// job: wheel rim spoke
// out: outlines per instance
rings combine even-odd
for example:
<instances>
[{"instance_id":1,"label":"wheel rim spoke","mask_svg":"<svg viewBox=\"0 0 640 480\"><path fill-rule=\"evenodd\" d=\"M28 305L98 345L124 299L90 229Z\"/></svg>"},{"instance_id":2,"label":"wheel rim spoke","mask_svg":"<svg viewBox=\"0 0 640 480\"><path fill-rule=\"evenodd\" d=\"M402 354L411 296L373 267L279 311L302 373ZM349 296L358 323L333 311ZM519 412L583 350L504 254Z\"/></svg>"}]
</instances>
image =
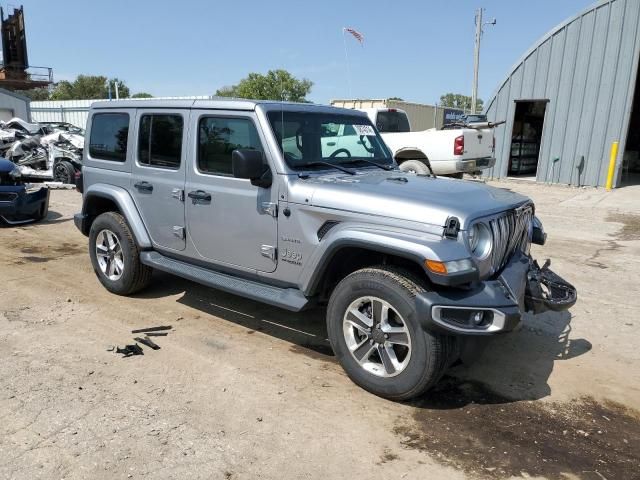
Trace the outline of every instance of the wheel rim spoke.
<instances>
[{"instance_id":1,"label":"wheel rim spoke","mask_svg":"<svg viewBox=\"0 0 640 480\"><path fill-rule=\"evenodd\" d=\"M376 348L381 360L386 373L389 375L391 375L395 373L397 369L396 367L399 366L395 353L391 347L386 347L382 344L378 344Z\"/></svg>"},{"instance_id":2,"label":"wheel rim spoke","mask_svg":"<svg viewBox=\"0 0 640 480\"><path fill-rule=\"evenodd\" d=\"M352 352L357 361L361 364L365 363L369 358L375 350L376 348L375 346L370 344L369 340L364 340L361 344L356 347Z\"/></svg>"},{"instance_id":3,"label":"wheel rim spoke","mask_svg":"<svg viewBox=\"0 0 640 480\"><path fill-rule=\"evenodd\" d=\"M348 311L346 320L344 321L348 322L355 328L363 334L368 336L370 332L370 329L373 325L373 321L369 317L358 310L353 308Z\"/></svg>"}]
</instances>

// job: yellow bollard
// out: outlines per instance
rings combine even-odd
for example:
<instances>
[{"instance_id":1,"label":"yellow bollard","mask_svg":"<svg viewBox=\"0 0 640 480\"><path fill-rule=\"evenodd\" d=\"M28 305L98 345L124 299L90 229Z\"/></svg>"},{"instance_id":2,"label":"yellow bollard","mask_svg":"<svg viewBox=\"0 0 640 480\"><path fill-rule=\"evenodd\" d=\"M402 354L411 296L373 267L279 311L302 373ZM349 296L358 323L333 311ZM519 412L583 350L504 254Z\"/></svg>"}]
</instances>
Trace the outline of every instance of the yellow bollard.
<instances>
[{"instance_id":1,"label":"yellow bollard","mask_svg":"<svg viewBox=\"0 0 640 480\"><path fill-rule=\"evenodd\" d=\"M612 144L610 154L610 159L607 179L606 186L606 190L608 191L612 190L613 186L613 178L615 173L615 169L618 152L619 142L615 140Z\"/></svg>"}]
</instances>

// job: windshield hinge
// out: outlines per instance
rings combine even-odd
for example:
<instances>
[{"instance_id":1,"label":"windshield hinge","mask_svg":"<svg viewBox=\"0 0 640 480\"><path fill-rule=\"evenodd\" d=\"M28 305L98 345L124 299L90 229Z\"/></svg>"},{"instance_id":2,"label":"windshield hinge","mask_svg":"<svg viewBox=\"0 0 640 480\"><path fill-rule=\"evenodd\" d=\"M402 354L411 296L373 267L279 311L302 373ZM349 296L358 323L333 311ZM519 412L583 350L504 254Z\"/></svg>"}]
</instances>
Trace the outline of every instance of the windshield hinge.
<instances>
[{"instance_id":1,"label":"windshield hinge","mask_svg":"<svg viewBox=\"0 0 640 480\"><path fill-rule=\"evenodd\" d=\"M458 217L450 217L446 220L443 232L443 237L451 239L456 239L458 235L460 228L460 223Z\"/></svg>"},{"instance_id":2,"label":"windshield hinge","mask_svg":"<svg viewBox=\"0 0 640 480\"><path fill-rule=\"evenodd\" d=\"M277 204L272 202L263 202L261 205L263 213L268 214L275 218L277 217L278 213L278 211Z\"/></svg>"}]
</instances>

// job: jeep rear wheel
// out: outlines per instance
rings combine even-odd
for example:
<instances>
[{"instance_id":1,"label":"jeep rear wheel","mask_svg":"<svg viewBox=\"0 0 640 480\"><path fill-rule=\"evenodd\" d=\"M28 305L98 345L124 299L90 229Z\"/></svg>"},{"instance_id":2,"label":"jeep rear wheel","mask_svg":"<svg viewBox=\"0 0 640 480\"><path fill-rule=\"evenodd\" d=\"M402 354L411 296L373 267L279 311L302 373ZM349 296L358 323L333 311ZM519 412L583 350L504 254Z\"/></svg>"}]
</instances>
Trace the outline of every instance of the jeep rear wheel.
<instances>
[{"instance_id":1,"label":"jeep rear wheel","mask_svg":"<svg viewBox=\"0 0 640 480\"><path fill-rule=\"evenodd\" d=\"M89 252L93 268L98 278L105 288L114 294L127 295L137 292L147 286L151 277L152 269L139 261L139 250L131 231L124 218L119 213L107 212L97 217L91 225L89 240Z\"/></svg>"},{"instance_id":2,"label":"jeep rear wheel","mask_svg":"<svg viewBox=\"0 0 640 480\"><path fill-rule=\"evenodd\" d=\"M343 279L335 289L330 299L327 312L327 323L329 338L336 356L346 372L355 383L374 394L394 400L406 400L419 395L431 387L440 379L448 364L453 339L424 331L418 322L414 299L418 293L426 291L426 287L403 270L384 267L360 269Z\"/></svg>"}]
</instances>

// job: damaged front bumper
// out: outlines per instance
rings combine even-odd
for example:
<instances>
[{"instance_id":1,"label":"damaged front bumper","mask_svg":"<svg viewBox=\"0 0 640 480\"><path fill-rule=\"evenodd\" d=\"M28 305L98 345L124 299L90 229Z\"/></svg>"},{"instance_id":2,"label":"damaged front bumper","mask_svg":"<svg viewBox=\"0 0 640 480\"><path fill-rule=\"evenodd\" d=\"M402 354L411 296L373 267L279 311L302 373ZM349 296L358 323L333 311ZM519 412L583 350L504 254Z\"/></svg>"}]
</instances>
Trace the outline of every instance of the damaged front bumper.
<instances>
[{"instance_id":1,"label":"damaged front bumper","mask_svg":"<svg viewBox=\"0 0 640 480\"><path fill-rule=\"evenodd\" d=\"M15 225L35 221L41 219L48 209L49 197L49 189L44 186L36 189L27 188L27 185L17 185L15 186L0 186L0 223L4 222L11 225Z\"/></svg>"},{"instance_id":2,"label":"damaged front bumper","mask_svg":"<svg viewBox=\"0 0 640 480\"><path fill-rule=\"evenodd\" d=\"M457 289L453 288L421 293L415 298L418 315L424 329L441 333L461 335L491 335L514 330L520 324L523 312L541 313L548 310L561 311L571 308L577 300L577 293L575 288L548 268L548 261L542 268L528 255L518 253L511 259L497 279L485 281L466 289Z\"/></svg>"}]
</instances>

